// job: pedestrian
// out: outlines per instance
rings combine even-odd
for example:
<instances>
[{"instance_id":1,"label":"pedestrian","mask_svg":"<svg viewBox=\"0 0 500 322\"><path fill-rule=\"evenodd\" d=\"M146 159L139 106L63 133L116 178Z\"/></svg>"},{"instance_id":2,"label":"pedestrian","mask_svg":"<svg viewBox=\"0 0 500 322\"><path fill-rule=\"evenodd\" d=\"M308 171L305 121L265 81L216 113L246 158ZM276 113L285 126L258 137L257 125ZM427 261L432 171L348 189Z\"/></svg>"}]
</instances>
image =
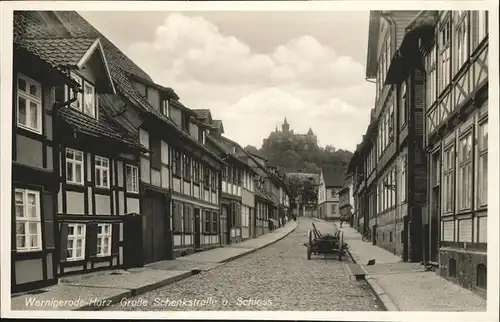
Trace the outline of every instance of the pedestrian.
<instances>
[{"instance_id":1,"label":"pedestrian","mask_svg":"<svg viewBox=\"0 0 500 322\"><path fill-rule=\"evenodd\" d=\"M342 228L343 223L343 219L341 216L340 221L340 228Z\"/></svg>"}]
</instances>

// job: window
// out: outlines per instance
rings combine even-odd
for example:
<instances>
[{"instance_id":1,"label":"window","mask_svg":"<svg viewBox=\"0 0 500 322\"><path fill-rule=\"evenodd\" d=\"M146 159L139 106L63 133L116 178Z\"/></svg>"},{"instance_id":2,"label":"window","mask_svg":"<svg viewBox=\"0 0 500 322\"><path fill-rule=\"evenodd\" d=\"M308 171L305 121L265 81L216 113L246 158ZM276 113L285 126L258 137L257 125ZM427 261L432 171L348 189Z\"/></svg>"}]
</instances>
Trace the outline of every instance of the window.
<instances>
[{"instance_id":1,"label":"window","mask_svg":"<svg viewBox=\"0 0 500 322\"><path fill-rule=\"evenodd\" d=\"M389 143L393 141L394 137L394 106L391 102L391 105L389 106L388 115L387 113L388 121L388 141Z\"/></svg>"},{"instance_id":2,"label":"window","mask_svg":"<svg viewBox=\"0 0 500 322\"><path fill-rule=\"evenodd\" d=\"M78 92L77 96L77 100L71 104L71 107L83 112L88 115L95 117L96 115L96 100L95 89L93 85L86 81L80 76L72 72L70 77L79 84L83 89L83 94Z\"/></svg>"},{"instance_id":3,"label":"window","mask_svg":"<svg viewBox=\"0 0 500 322\"><path fill-rule=\"evenodd\" d=\"M212 231L212 216L210 211L209 210L205 210L203 211L204 215L204 229L205 233L211 233Z\"/></svg>"},{"instance_id":4,"label":"window","mask_svg":"<svg viewBox=\"0 0 500 322\"><path fill-rule=\"evenodd\" d=\"M400 101L401 115L400 124L402 128L405 124L406 124L408 115L408 106L407 97L406 82L401 83L401 97Z\"/></svg>"},{"instance_id":5,"label":"window","mask_svg":"<svg viewBox=\"0 0 500 322\"><path fill-rule=\"evenodd\" d=\"M161 112L164 116L169 117L170 117L170 110L169 101L168 99L166 100L162 100L161 107Z\"/></svg>"},{"instance_id":6,"label":"window","mask_svg":"<svg viewBox=\"0 0 500 322\"><path fill-rule=\"evenodd\" d=\"M15 189L15 203L16 225L16 251L34 251L41 250L41 227L40 204L40 199L39 192L37 191L22 189Z\"/></svg>"},{"instance_id":7,"label":"window","mask_svg":"<svg viewBox=\"0 0 500 322\"><path fill-rule=\"evenodd\" d=\"M441 25L439 33L439 43L440 47L439 64L439 76L438 74L439 84L438 90L440 94L446 87L447 87L451 80L451 75L450 71L451 63L451 51L450 47L451 25L451 20L449 14L444 20L444 21Z\"/></svg>"},{"instance_id":8,"label":"window","mask_svg":"<svg viewBox=\"0 0 500 322\"><path fill-rule=\"evenodd\" d=\"M193 218L193 209L190 205L186 204L184 204L183 207L183 218L184 224L183 229L184 233L190 233L192 232Z\"/></svg>"},{"instance_id":9,"label":"window","mask_svg":"<svg viewBox=\"0 0 500 322\"><path fill-rule=\"evenodd\" d=\"M331 192L331 197L334 198L335 198L337 193L336 189L332 189Z\"/></svg>"},{"instance_id":10,"label":"window","mask_svg":"<svg viewBox=\"0 0 500 322\"><path fill-rule=\"evenodd\" d=\"M176 232L182 232L183 227L182 204L177 202L173 202L172 204L173 224L175 233Z\"/></svg>"},{"instance_id":11,"label":"window","mask_svg":"<svg viewBox=\"0 0 500 322\"><path fill-rule=\"evenodd\" d=\"M111 254L111 242L112 228L111 224L98 224L97 229L98 229L97 236L97 256L100 257L110 256Z\"/></svg>"},{"instance_id":12,"label":"window","mask_svg":"<svg viewBox=\"0 0 500 322\"><path fill-rule=\"evenodd\" d=\"M472 133L470 132L460 139L459 146L459 184L458 188L459 188L458 194L459 208L461 210L470 209L472 200L472 154Z\"/></svg>"},{"instance_id":13,"label":"window","mask_svg":"<svg viewBox=\"0 0 500 322\"><path fill-rule=\"evenodd\" d=\"M191 180L191 159L188 155L184 154L183 155L183 176L184 180Z\"/></svg>"},{"instance_id":14,"label":"window","mask_svg":"<svg viewBox=\"0 0 500 322\"><path fill-rule=\"evenodd\" d=\"M85 243L86 225L82 224L68 224L68 240L67 251L66 249L67 254L66 258L68 261L83 260L85 257Z\"/></svg>"},{"instance_id":15,"label":"window","mask_svg":"<svg viewBox=\"0 0 500 322\"><path fill-rule=\"evenodd\" d=\"M68 183L75 184L83 185L83 173L84 169L83 162L83 152L68 148L66 148L66 179Z\"/></svg>"},{"instance_id":16,"label":"window","mask_svg":"<svg viewBox=\"0 0 500 322\"><path fill-rule=\"evenodd\" d=\"M189 115L183 113L181 118L182 120L181 129L186 132L189 133L190 117Z\"/></svg>"},{"instance_id":17,"label":"window","mask_svg":"<svg viewBox=\"0 0 500 322\"><path fill-rule=\"evenodd\" d=\"M76 101L71 103L71 107L81 111L82 109L83 104L83 100L82 93L77 93L76 96L77 97ZM71 72L70 75L72 79L76 82L83 88L83 79L75 73ZM73 98L73 93L70 93L70 99ZM71 91L72 92L73 92L72 88Z\"/></svg>"},{"instance_id":18,"label":"window","mask_svg":"<svg viewBox=\"0 0 500 322\"><path fill-rule=\"evenodd\" d=\"M337 206L339 205L335 204L332 204L331 211L331 213L334 214L332 215L337 214Z\"/></svg>"},{"instance_id":19,"label":"window","mask_svg":"<svg viewBox=\"0 0 500 322\"><path fill-rule=\"evenodd\" d=\"M127 187L126 185L127 192L138 193L139 193L139 181L138 168L135 166L130 165L126 165L126 181Z\"/></svg>"},{"instance_id":20,"label":"window","mask_svg":"<svg viewBox=\"0 0 500 322\"><path fill-rule=\"evenodd\" d=\"M95 117L96 112L95 107L95 91L94 86L86 82L85 81L84 88L84 97L83 101L84 105L84 110L85 114L87 114L93 117Z\"/></svg>"},{"instance_id":21,"label":"window","mask_svg":"<svg viewBox=\"0 0 500 322\"><path fill-rule=\"evenodd\" d=\"M42 91L40 83L22 74L17 74L17 124L18 126L39 134L43 133L42 132Z\"/></svg>"},{"instance_id":22,"label":"window","mask_svg":"<svg viewBox=\"0 0 500 322\"><path fill-rule=\"evenodd\" d=\"M103 157L97 156L95 156L95 176L96 186L98 187L109 188L109 177L110 173L109 168L109 159Z\"/></svg>"},{"instance_id":23,"label":"window","mask_svg":"<svg viewBox=\"0 0 500 322\"><path fill-rule=\"evenodd\" d=\"M437 53L436 48L438 48L434 45L425 58L427 72L426 81L426 85L425 89L426 93L426 102L427 108L430 108L435 101L436 100L437 84L436 61L436 57Z\"/></svg>"},{"instance_id":24,"label":"window","mask_svg":"<svg viewBox=\"0 0 500 322\"><path fill-rule=\"evenodd\" d=\"M204 187L205 189L209 189L210 185L210 168L208 166L204 166L203 169L203 179Z\"/></svg>"},{"instance_id":25,"label":"window","mask_svg":"<svg viewBox=\"0 0 500 322\"><path fill-rule=\"evenodd\" d=\"M454 164L455 152L453 146L451 146L444 151L443 174L443 193L444 213L447 214L452 213L454 210L453 204L454 206Z\"/></svg>"},{"instance_id":26,"label":"window","mask_svg":"<svg viewBox=\"0 0 500 322\"><path fill-rule=\"evenodd\" d=\"M218 213L216 212L212 212L212 232L214 233L218 233Z\"/></svg>"},{"instance_id":27,"label":"window","mask_svg":"<svg viewBox=\"0 0 500 322\"><path fill-rule=\"evenodd\" d=\"M151 152L151 161L150 166L155 169L161 169L162 165L162 150L161 143L162 141L158 138L157 138L150 136L150 144L149 144Z\"/></svg>"},{"instance_id":28,"label":"window","mask_svg":"<svg viewBox=\"0 0 500 322\"><path fill-rule=\"evenodd\" d=\"M175 176L180 177L181 175L181 153L178 151L173 151L172 170L172 174Z\"/></svg>"},{"instance_id":29,"label":"window","mask_svg":"<svg viewBox=\"0 0 500 322\"><path fill-rule=\"evenodd\" d=\"M211 186L212 190L217 190L218 187L217 172L213 171L211 171Z\"/></svg>"},{"instance_id":30,"label":"window","mask_svg":"<svg viewBox=\"0 0 500 322\"><path fill-rule=\"evenodd\" d=\"M478 130L478 172L478 206L487 206L488 175L488 125L487 121L480 124Z\"/></svg>"},{"instance_id":31,"label":"window","mask_svg":"<svg viewBox=\"0 0 500 322\"><path fill-rule=\"evenodd\" d=\"M401 164L401 190L400 188L401 196L401 201L402 203L406 201L407 181L407 155L403 155L402 157Z\"/></svg>"},{"instance_id":32,"label":"window","mask_svg":"<svg viewBox=\"0 0 500 322\"><path fill-rule=\"evenodd\" d=\"M472 44L474 49L486 39L488 35L488 23L489 17L487 11L477 11L473 12L472 19L473 19L471 31L472 31Z\"/></svg>"},{"instance_id":33,"label":"window","mask_svg":"<svg viewBox=\"0 0 500 322\"><path fill-rule=\"evenodd\" d=\"M459 11L457 19L456 34L454 39L455 45L455 50L456 54L454 58L454 73L457 73L463 65L468 60L469 56L469 38L468 34L469 24L469 17L467 11Z\"/></svg>"},{"instance_id":34,"label":"window","mask_svg":"<svg viewBox=\"0 0 500 322\"><path fill-rule=\"evenodd\" d=\"M194 183L199 183L200 179L200 162L196 160L193 160L193 179Z\"/></svg>"}]
</instances>

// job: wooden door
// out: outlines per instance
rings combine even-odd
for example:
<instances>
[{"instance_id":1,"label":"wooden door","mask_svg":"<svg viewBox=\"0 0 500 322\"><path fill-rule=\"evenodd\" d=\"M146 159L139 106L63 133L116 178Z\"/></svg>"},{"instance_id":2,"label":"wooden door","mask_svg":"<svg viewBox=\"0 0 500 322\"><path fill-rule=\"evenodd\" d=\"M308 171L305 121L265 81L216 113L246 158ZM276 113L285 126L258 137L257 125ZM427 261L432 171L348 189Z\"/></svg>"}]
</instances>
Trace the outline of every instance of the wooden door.
<instances>
[{"instance_id":1,"label":"wooden door","mask_svg":"<svg viewBox=\"0 0 500 322\"><path fill-rule=\"evenodd\" d=\"M166 259L167 253L167 242L168 240L166 232L166 221L167 215L166 208L162 199L156 196L153 200L153 208L154 212L153 221L153 257L154 261L158 261Z\"/></svg>"}]
</instances>

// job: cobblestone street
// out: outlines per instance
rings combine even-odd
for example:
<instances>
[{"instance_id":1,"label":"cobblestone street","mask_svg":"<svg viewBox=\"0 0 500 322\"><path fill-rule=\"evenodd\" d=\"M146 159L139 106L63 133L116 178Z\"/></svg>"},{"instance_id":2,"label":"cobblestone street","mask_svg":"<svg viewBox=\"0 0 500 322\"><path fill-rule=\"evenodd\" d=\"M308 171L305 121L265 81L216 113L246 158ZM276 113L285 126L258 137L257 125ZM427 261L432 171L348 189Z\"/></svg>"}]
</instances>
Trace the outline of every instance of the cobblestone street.
<instances>
[{"instance_id":1,"label":"cobblestone street","mask_svg":"<svg viewBox=\"0 0 500 322\"><path fill-rule=\"evenodd\" d=\"M284 239L261 250L211 270L153 291L123 301L105 309L109 311L118 310L122 311L151 310L158 311L181 310L293 310L357 311L379 310L374 301L375 296L365 281L351 281L345 268L348 258L338 261L337 257L332 257L325 260L323 256L314 256L307 261L306 249L303 245L307 240L307 232L312 226L312 219L302 217L296 230ZM317 228L324 234L332 230L330 224L314 221ZM175 305L171 304L175 301L186 301Z\"/></svg>"}]
</instances>

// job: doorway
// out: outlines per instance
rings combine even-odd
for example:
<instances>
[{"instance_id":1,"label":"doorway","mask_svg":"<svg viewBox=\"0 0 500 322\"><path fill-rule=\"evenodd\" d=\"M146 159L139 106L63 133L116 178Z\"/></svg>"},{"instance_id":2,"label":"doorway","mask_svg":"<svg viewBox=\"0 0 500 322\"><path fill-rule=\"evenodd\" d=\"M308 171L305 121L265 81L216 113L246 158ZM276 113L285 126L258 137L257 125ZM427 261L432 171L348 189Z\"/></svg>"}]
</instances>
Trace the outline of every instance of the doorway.
<instances>
[{"instance_id":1,"label":"doorway","mask_svg":"<svg viewBox=\"0 0 500 322\"><path fill-rule=\"evenodd\" d=\"M199 208L195 208L194 211L194 246L195 250L197 250L201 249L201 238L200 219L200 210Z\"/></svg>"},{"instance_id":2,"label":"doorway","mask_svg":"<svg viewBox=\"0 0 500 322\"><path fill-rule=\"evenodd\" d=\"M434 263L438 263L439 243L439 230L440 218L441 204L440 181L440 167L441 161L440 154L441 153L437 152L432 155L431 186L431 204L429 226L430 226L429 233L429 252L430 256L429 258L430 262Z\"/></svg>"},{"instance_id":3,"label":"doorway","mask_svg":"<svg viewBox=\"0 0 500 322\"><path fill-rule=\"evenodd\" d=\"M145 195L142 199L143 223L142 231L143 243L143 251L144 261L146 264L166 259L168 259L168 254L171 249L171 244L169 236L170 226L169 228L170 221L168 220L167 203L162 194L150 192Z\"/></svg>"}]
</instances>

